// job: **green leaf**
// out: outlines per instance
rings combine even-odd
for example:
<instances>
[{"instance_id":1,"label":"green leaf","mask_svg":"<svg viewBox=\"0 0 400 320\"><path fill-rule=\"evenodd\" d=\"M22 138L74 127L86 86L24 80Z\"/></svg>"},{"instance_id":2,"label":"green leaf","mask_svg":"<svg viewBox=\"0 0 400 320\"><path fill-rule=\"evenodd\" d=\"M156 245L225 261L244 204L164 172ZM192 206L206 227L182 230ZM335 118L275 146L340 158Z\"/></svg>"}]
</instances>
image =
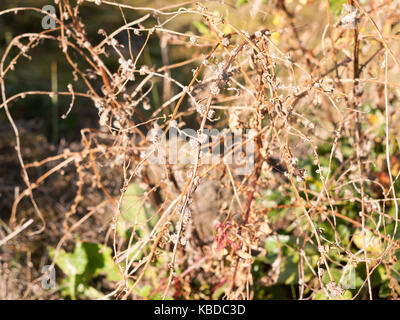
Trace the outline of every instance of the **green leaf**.
<instances>
[{"instance_id":1,"label":"green leaf","mask_svg":"<svg viewBox=\"0 0 400 320\"><path fill-rule=\"evenodd\" d=\"M387 281L381 285L379 289L379 297L382 298L386 298L390 296L391 294L391 289L389 287L389 281Z\"/></svg>"},{"instance_id":2,"label":"green leaf","mask_svg":"<svg viewBox=\"0 0 400 320\"><path fill-rule=\"evenodd\" d=\"M320 290L313 294L312 300L330 300L323 290ZM337 297L334 298L334 300L350 300L352 299L352 295L351 291L347 290L342 294L344 295Z\"/></svg>"},{"instance_id":3,"label":"green leaf","mask_svg":"<svg viewBox=\"0 0 400 320\"><path fill-rule=\"evenodd\" d=\"M265 241L264 246L268 253L278 254L280 249L280 244L287 243L289 242L290 238L288 235L274 235L267 237Z\"/></svg>"},{"instance_id":4,"label":"green leaf","mask_svg":"<svg viewBox=\"0 0 400 320\"><path fill-rule=\"evenodd\" d=\"M287 235L274 235L267 237L264 243L264 246L267 252L265 262L268 263L273 263L278 255L282 244L288 243L290 239L291 238Z\"/></svg>"},{"instance_id":5,"label":"green leaf","mask_svg":"<svg viewBox=\"0 0 400 320\"><path fill-rule=\"evenodd\" d=\"M330 268L330 271L332 275L333 279L335 283L339 283L342 273L341 271L335 268ZM322 280L325 285L331 281L328 272L325 272L322 277Z\"/></svg>"},{"instance_id":6,"label":"green leaf","mask_svg":"<svg viewBox=\"0 0 400 320\"><path fill-rule=\"evenodd\" d=\"M299 256L297 252L295 252L290 255L282 258L280 270L280 274L278 279L278 283L285 284L285 285L294 284L298 282L298 264Z\"/></svg>"},{"instance_id":7,"label":"green leaf","mask_svg":"<svg viewBox=\"0 0 400 320\"><path fill-rule=\"evenodd\" d=\"M238 8L247 3L248 3L248 0L237 0L236 4L236 8L237 6Z\"/></svg>"},{"instance_id":8,"label":"green leaf","mask_svg":"<svg viewBox=\"0 0 400 320\"><path fill-rule=\"evenodd\" d=\"M341 224L337 227L337 231L339 232L340 237L342 240L344 245L347 245L349 242L351 233L348 226Z\"/></svg>"},{"instance_id":9,"label":"green leaf","mask_svg":"<svg viewBox=\"0 0 400 320\"><path fill-rule=\"evenodd\" d=\"M88 260L86 253L82 246L82 243L78 241L75 246L74 253L68 253L63 250L60 250L56 261L56 265L68 276L74 276L83 273L86 267ZM48 248L49 254L52 259L54 258L55 250L54 248Z\"/></svg>"},{"instance_id":10,"label":"green leaf","mask_svg":"<svg viewBox=\"0 0 400 320\"><path fill-rule=\"evenodd\" d=\"M84 243L83 246L88 258L89 262L85 271L85 273L88 277L90 279L101 274L105 274L107 279L110 281L118 281L122 279L122 276L119 271L112 258L112 249L109 247L105 247L101 244L89 243Z\"/></svg>"},{"instance_id":11,"label":"green leaf","mask_svg":"<svg viewBox=\"0 0 400 320\"><path fill-rule=\"evenodd\" d=\"M347 0L329 0L329 3L331 11L336 15L334 16L339 16L341 12L343 4L346 4L347 2Z\"/></svg>"},{"instance_id":12,"label":"green leaf","mask_svg":"<svg viewBox=\"0 0 400 320\"><path fill-rule=\"evenodd\" d=\"M155 208L151 206L146 207L147 203L144 202L144 196L146 191L140 187L138 183L131 183L128 187L123 199L121 207L121 215L118 222L117 227L117 231L121 237L126 237L128 240L130 237L130 233L128 233L129 228L133 227L138 236L142 238L146 236L150 231L149 224L155 224Z\"/></svg>"},{"instance_id":13,"label":"green leaf","mask_svg":"<svg viewBox=\"0 0 400 320\"><path fill-rule=\"evenodd\" d=\"M217 300L221 298L226 290L227 290L228 286L228 283L224 283L223 285L219 287L213 292L212 297L213 300Z\"/></svg>"},{"instance_id":14,"label":"green leaf","mask_svg":"<svg viewBox=\"0 0 400 320\"><path fill-rule=\"evenodd\" d=\"M83 243L77 240L73 253L68 253L61 249L55 264L65 273L67 277L61 281L61 293L63 297L70 297L74 300L78 296L83 296L91 298L99 298L103 295L94 288L90 287L89 284L93 278L103 273L109 281L119 281L123 278L113 261L112 256L112 249L108 247L105 247L100 244L90 243ZM55 249L50 247L48 249L50 257L54 260Z\"/></svg>"},{"instance_id":15,"label":"green leaf","mask_svg":"<svg viewBox=\"0 0 400 320\"><path fill-rule=\"evenodd\" d=\"M193 24L197 29L199 33L205 36L211 35L210 34L210 32L208 28L204 23L200 21L195 20L194 19Z\"/></svg>"},{"instance_id":16,"label":"green leaf","mask_svg":"<svg viewBox=\"0 0 400 320\"><path fill-rule=\"evenodd\" d=\"M69 297L73 300L76 300L76 295L75 276L70 276L72 277L68 277L62 280L60 284L60 292L62 297L65 298Z\"/></svg>"},{"instance_id":17,"label":"green leaf","mask_svg":"<svg viewBox=\"0 0 400 320\"><path fill-rule=\"evenodd\" d=\"M151 300L163 300L163 293L156 293L155 295L151 297ZM170 296L166 296L165 299L166 300L172 300L174 299Z\"/></svg>"},{"instance_id":18,"label":"green leaf","mask_svg":"<svg viewBox=\"0 0 400 320\"><path fill-rule=\"evenodd\" d=\"M333 280L336 284L340 284L341 287L345 289L355 289L361 286L363 282L363 281L356 273L354 268L350 270L344 267L343 269L331 268L330 269L331 275L332 273ZM323 283L326 284L330 282L329 272L325 272L322 278Z\"/></svg>"},{"instance_id":19,"label":"green leaf","mask_svg":"<svg viewBox=\"0 0 400 320\"><path fill-rule=\"evenodd\" d=\"M135 291L139 297L140 296L142 298L148 298L151 292L151 286L149 285L145 285L145 286L139 289L136 289Z\"/></svg>"},{"instance_id":20,"label":"green leaf","mask_svg":"<svg viewBox=\"0 0 400 320\"><path fill-rule=\"evenodd\" d=\"M342 298L344 300L351 300L353 296L351 291L350 290L346 290L343 295Z\"/></svg>"},{"instance_id":21,"label":"green leaf","mask_svg":"<svg viewBox=\"0 0 400 320\"><path fill-rule=\"evenodd\" d=\"M313 296L313 300L328 300L328 297L323 290L320 290L316 292Z\"/></svg>"},{"instance_id":22,"label":"green leaf","mask_svg":"<svg viewBox=\"0 0 400 320\"><path fill-rule=\"evenodd\" d=\"M363 231L359 229L355 233L353 240L355 245L360 249L364 248L364 244L365 245L367 246L366 251L371 254L375 256L379 256L383 250L382 242L381 241L379 237L375 236L374 236L372 232L368 230L366 230L365 235Z\"/></svg>"},{"instance_id":23,"label":"green leaf","mask_svg":"<svg viewBox=\"0 0 400 320\"><path fill-rule=\"evenodd\" d=\"M89 287L85 287L82 293L85 296L91 299L99 299L103 298L104 294L101 292L97 290L93 287L91 286L87 286Z\"/></svg>"}]
</instances>

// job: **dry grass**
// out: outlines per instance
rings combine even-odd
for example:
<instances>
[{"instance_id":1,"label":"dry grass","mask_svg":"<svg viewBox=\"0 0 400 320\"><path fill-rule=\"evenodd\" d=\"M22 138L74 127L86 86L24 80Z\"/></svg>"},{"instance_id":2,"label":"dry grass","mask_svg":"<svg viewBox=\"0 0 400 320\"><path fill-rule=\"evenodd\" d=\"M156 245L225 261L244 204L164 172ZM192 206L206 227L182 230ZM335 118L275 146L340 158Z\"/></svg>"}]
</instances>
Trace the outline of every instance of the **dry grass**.
<instances>
[{"instance_id":1,"label":"dry grass","mask_svg":"<svg viewBox=\"0 0 400 320\"><path fill-rule=\"evenodd\" d=\"M295 285L298 299L315 298L318 293L330 298L341 298L346 290L335 279L334 271L354 267L364 274L362 281L353 292L353 298L375 298L371 276L380 265L385 270L392 299L400 294L395 269L398 241L398 200L395 185L398 177L399 91L399 1L348 1L354 10L336 17L328 6L336 1L252 1L238 9L229 4L187 2L159 8L139 8L110 1L57 1L57 28L15 36L2 56L0 66L1 108L5 113L15 135L15 145L25 187L15 198L7 225L9 237L3 232L0 242L3 251L11 252L24 234L34 240L46 235L57 245L53 266L62 247L71 248L76 236L112 247L114 260L123 280L111 285L106 296L123 299L140 297L137 290L149 284L152 294L185 299L211 298L219 287L225 299L257 299L260 288L276 285L285 270L281 268L286 254L296 253L297 279ZM55 40L78 81L86 85L86 91L78 92L73 83L55 94L71 97L70 111L76 99L88 99L98 111L100 127L81 130L81 146L76 149L65 148L53 156L28 163L22 150L18 126L11 114L19 101L32 95L54 96L54 92L30 91L6 97L7 79L21 59L30 58L30 50ZM225 128L243 136L241 148L255 138L254 168L247 175L236 175L241 163L226 164L223 157L211 165L202 156L200 144L205 130ZM35 197L40 189L62 177L62 172L70 176L69 191L76 193L68 209L51 221ZM147 160L165 147L160 144L171 128L175 130L194 129L189 143L182 143L193 160L190 164L167 163L157 166ZM121 27L110 33L98 30L104 40L94 42L85 31L85 19L78 14L81 3L121 12ZM266 253L265 243L279 234L292 236L294 241L279 243L275 260L258 280L254 267ZM162 66L149 65L143 57L150 41L158 38ZM201 21L200 32L182 31L179 24L192 20ZM2 11L0 15L28 12L32 14L47 14L36 8L20 8ZM28 217L20 214L19 207L28 198L35 211ZM121 45L116 38L129 29L137 37ZM123 216L132 201L137 218L129 221ZM139 184L145 191L141 196L129 194L130 186ZM121 222L127 230L141 230L126 237L118 231ZM125 21L124 12L137 12L137 21ZM153 128L163 133L150 141L146 136ZM29 217L35 220L33 224L18 230ZM160 95L158 105L152 95L156 91ZM43 277L33 277L32 284L38 284ZM341 226L351 231L345 237ZM245 30L242 21L251 21ZM213 141L212 149L223 141Z\"/></svg>"}]
</instances>

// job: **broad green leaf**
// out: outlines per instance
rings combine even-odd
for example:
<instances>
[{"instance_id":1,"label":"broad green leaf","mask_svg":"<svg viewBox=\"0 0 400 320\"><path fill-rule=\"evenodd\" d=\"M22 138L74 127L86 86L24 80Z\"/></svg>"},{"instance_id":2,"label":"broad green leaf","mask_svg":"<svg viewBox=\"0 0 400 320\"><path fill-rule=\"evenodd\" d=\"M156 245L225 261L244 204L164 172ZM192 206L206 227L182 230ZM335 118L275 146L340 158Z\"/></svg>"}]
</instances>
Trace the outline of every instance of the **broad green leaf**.
<instances>
[{"instance_id":1,"label":"broad green leaf","mask_svg":"<svg viewBox=\"0 0 400 320\"><path fill-rule=\"evenodd\" d=\"M327 294L322 290L320 290L313 294L312 300L350 300L352 299L352 295L351 291L347 290L344 292L342 296L337 297L333 298L329 298Z\"/></svg>"},{"instance_id":2,"label":"broad green leaf","mask_svg":"<svg viewBox=\"0 0 400 320\"><path fill-rule=\"evenodd\" d=\"M150 232L149 224L155 223L154 212L155 214L155 208L151 206L147 206L148 204L144 202L145 190L140 187L138 183L131 183L128 187L123 199L121 209L121 214L117 226L117 230L120 236L128 238L130 237L128 230L133 227L139 237L143 237Z\"/></svg>"},{"instance_id":3,"label":"broad green leaf","mask_svg":"<svg viewBox=\"0 0 400 320\"><path fill-rule=\"evenodd\" d=\"M216 300L221 298L225 291L228 287L228 283L224 283L223 285L219 287L213 292L212 297L213 300Z\"/></svg>"},{"instance_id":4,"label":"broad green leaf","mask_svg":"<svg viewBox=\"0 0 400 320\"><path fill-rule=\"evenodd\" d=\"M151 292L151 286L149 285L145 285L145 286L139 289L138 287L135 291L136 293L136 294L142 298L148 298Z\"/></svg>"},{"instance_id":5,"label":"broad green leaf","mask_svg":"<svg viewBox=\"0 0 400 320\"><path fill-rule=\"evenodd\" d=\"M288 235L273 235L268 237L267 237L265 241L264 246L268 253L269 252L274 254L278 254L280 249L280 244L289 242L290 238Z\"/></svg>"},{"instance_id":6,"label":"broad green leaf","mask_svg":"<svg viewBox=\"0 0 400 320\"><path fill-rule=\"evenodd\" d=\"M356 274L355 269L353 269L349 270L345 268L343 268L343 270L331 267L330 269L333 279L334 282L341 285L342 288L347 289L354 289L360 287L364 281ZM330 282L331 280L328 272L325 272L322 278L323 283L326 284Z\"/></svg>"},{"instance_id":7,"label":"broad green leaf","mask_svg":"<svg viewBox=\"0 0 400 320\"><path fill-rule=\"evenodd\" d=\"M391 294L391 289L389 287L389 281L387 281L381 285L379 289L379 297L382 298L386 298L390 296Z\"/></svg>"},{"instance_id":8,"label":"broad green leaf","mask_svg":"<svg viewBox=\"0 0 400 320\"><path fill-rule=\"evenodd\" d=\"M85 287L82 293L85 296L91 299L99 299L103 298L104 294L101 292L97 290L93 287L91 286L87 286L89 287Z\"/></svg>"},{"instance_id":9,"label":"broad green leaf","mask_svg":"<svg viewBox=\"0 0 400 320\"><path fill-rule=\"evenodd\" d=\"M69 276L61 281L60 286L60 292L62 297L65 298L69 297L73 300L76 300L76 287L75 276Z\"/></svg>"},{"instance_id":10,"label":"broad green leaf","mask_svg":"<svg viewBox=\"0 0 400 320\"><path fill-rule=\"evenodd\" d=\"M105 274L107 279L110 281L118 281L122 279L122 276L119 271L112 258L112 249L109 247L105 247L101 244L89 243L84 243L83 246L86 252L88 259L88 264L85 273L90 278L97 276L100 274Z\"/></svg>"},{"instance_id":11,"label":"broad green leaf","mask_svg":"<svg viewBox=\"0 0 400 320\"><path fill-rule=\"evenodd\" d=\"M82 246L82 243L78 241L75 246L74 253L68 253L63 250L60 250L56 262L57 266L68 276L74 276L83 273L86 267L88 260L86 253ZM55 248L48 248L49 254L52 259L54 258Z\"/></svg>"},{"instance_id":12,"label":"broad green leaf","mask_svg":"<svg viewBox=\"0 0 400 320\"><path fill-rule=\"evenodd\" d=\"M267 252L266 256L265 257L265 262L268 263L273 263L279 253L281 245L290 241L290 237L286 235L273 235L268 237L267 237L264 243L264 246Z\"/></svg>"},{"instance_id":13,"label":"broad green leaf","mask_svg":"<svg viewBox=\"0 0 400 320\"><path fill-rule=\"evenodd\" d=\"M368 230L367 229L365 233L360 229L356 231L356 232L353 239L355 245L360 249L364 248L364 244L366 247L367 252L371 253L372 255L377 256L382 253L383 249L383 247L380 239L376 236L374 236L372 232Z\"/></svg>"},{"instance_id":14,"label":"broad green leaf","mask_svg":"<svg viewBox=\"0 0 400 320\"><path fill-rule=\"evenodd\" d=\"M194 19L193 24L197 29L199 33L205 36L211 35L210 34L210 32L208 28L204 23L200 21L195 20Z\"/></svg>"},{"instance_id":15,"label":"broad green leaf","mask_svg":"<svg viewBox=\"0 0 400 320\"><path fill-rule=\"evenodd\" d=\"M157 293L151 297L151 300L163 300L163 293ZM172 300L174 299L170 296L166 296L165 299L166 300Z\"/></svg>"},{"instance_id":16,"label":"broad green leaf","mask_svg":"<svg viewBox=\"0 0 400 320\"><path fill-rule=\"evenodd\" d=\"M75 300L77 296L83 296L91 298L100 298L102 294L89 285L93 278L103 273L109 281L118 281L122 279L122 276L113 261L112 256L112 250L108 247L104 247L100 244L90 243L83 243L77 240L73 253L68 253L63 250L61 250L56 261L57 266L65 273L67 277L61 281L61 293L63 297L69 297L74 300ZM49 254L51 258L54 258L55 250L54 248L48 248Z\"/></svg>"},{"instance_id":17,"label":"broad green leaf","mask_svg":"<svg viewBox=\"0 0 400 320\"><path fill-rule=\"evenodd\" d=\"M248 0L237 0L236 4L236 8L237 6L238 8L247 3L248 3Z\"/></svg>"},{"instance_id":18,"label":"broad green leaf","mask_svg":"<svg viewBox=\"0 0 400 320\"><path fill-rule=\"evenodd\" d=\"M290 255L282 258L281 264L280 273L278 280L278 283L285 284L285 285L294 284L298 282L298 264L299 256L297 252L295 252Z\"/></svg>"},{"instance_id":19,"label":"broad green leaf","mask_svg":"<svg viewBox=\"0 0 400 320\"><path fill-rule=\"evenodd\" d=\"M336 15L334 16L339 16L341 12L343 4L346 4L347 2L347 0L329 0L329 3L331 11Z\"/></svg>"}]
</instances>

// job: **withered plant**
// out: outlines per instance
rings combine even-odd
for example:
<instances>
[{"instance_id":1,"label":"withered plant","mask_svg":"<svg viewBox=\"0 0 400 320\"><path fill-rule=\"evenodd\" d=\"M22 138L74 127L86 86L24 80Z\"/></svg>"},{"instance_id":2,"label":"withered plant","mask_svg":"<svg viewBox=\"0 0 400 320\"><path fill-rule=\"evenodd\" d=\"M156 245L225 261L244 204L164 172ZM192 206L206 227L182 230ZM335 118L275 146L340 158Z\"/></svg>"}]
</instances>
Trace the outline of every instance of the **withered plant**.
<instances>
[{"instance_id":1,"label":"withered plant","mask_svg":"<svg viewBox=\"0 0 400 320\"><path fill-rule=\"evenodd\" d=\"M400 1L377 0L363 1L287 1L187 2L154 7L135 7L128 1L82 0L54 0L55 14L43 8L23 7L1 10L0 15L40 14L48 25L54 20L55 27L14 36L2 54L0 65L1 107L15 136L15 147L25 188L16 193L0 241L4 263L22 242L39 241L41 249L54 243L50 261L31 262L32 249L26 249L29 275L23 297L40 297L38 286L48 273L40 274L42 265L59 266L77 240L102 244L103 251L109 246L119 277L100 286L101 297L119 299L157 298L196 299L266 299L270 298L327 299L398 297L400 276L398 227L399 155L399 79ZM63 121L77 105L98 110L98 126L82 129L80 146L58 148L51 156L28 161L21 145L20 128L12 116L20 101L34 95L67 96L72 100L60 116ZM7 95L7 81L23 58L35 63L34 49L54 41L72 69L74 81L58 91L26 91L22 86L17 94ZM106 32L99 21L98 35L89 34L81 9L84 5L119 12L122 25L111 32ZM43 212L42 188L48 188L68 176L67 191L75 193L62 213ZM227 144L229 133L241 138L240 143ZM160 53L159 63L151 61L154 48ZM274 296L273 292L286 286L288 294ZM28 205L35 210L26 215L20 208ZM171 131L180 136L178 143L171 142ZM225 133L211 140L210 132ZM251 143L254 149L251 155L245 152ZM137 16L134 20L125 19L127 13ZM59 294L56 288L50 295Z\"/></svg>"}]
</instances>

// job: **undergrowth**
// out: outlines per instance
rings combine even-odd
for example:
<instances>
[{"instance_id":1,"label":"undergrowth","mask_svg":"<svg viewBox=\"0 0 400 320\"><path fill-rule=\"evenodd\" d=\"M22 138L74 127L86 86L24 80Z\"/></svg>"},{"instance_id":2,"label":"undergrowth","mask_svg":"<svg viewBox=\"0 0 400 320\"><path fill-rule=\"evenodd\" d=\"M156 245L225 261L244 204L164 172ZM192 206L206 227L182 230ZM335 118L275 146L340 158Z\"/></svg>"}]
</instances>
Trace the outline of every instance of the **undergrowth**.
<instances>
[{"instance_id":1,"label":"undergrowth","mask_svg":"<svg viewBox=\"0 0 400 320\"><path fill-rule=\"evenodd\" d=\"M6 200L0 222L0 298L141 299L357 299L398 298L400 277L398 217L399 167L399 79L400 1L312 0L193 2L137 7L131 1L79 0L54 0L55 15L39 7L2 8L0 16L32 15L56 24L47 30L36 24L31 32L14 35L0 55L1 112L10 125L2 135L1 148L14 156L12 163L3 158L4 177L12 171L19 187L1 190ZM80 130L80 143L35 140L35 129L28 130L12 117L21 104L27 105L34 96L47 96L59 110L52 124L63 123L78 108L93 109L96 124ZM15 79L20 63L36 64L41 58L35 51L55 43L72 79L65 87L28 91L22 86L14 93L8 90L8 78ZM96 30L87 26L87 15L80 14L94 9L119 15L119 26L113 29L104 21L96 20ZM65 106L56 102L66 97L71 101ZM230 141L231 134L241 139ZM56 285L45 288L53 279Z\"/></svg>"}]
</instances>

